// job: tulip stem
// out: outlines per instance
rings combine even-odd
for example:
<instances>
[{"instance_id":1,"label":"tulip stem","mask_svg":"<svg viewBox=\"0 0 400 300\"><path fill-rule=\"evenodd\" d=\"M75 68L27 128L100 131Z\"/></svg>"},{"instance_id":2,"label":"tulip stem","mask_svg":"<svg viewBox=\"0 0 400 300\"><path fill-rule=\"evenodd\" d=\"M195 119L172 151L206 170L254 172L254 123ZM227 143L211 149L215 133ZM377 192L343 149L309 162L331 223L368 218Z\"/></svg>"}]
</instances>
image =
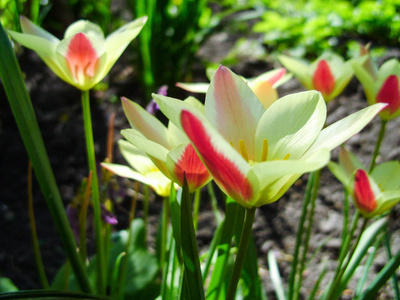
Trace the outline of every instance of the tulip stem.
<instances>
[{"instance_id":1,"label":"tulip stem","mask_svg":"<svg viewBox=\"0 0 400 300\"><path fill-rule=\"evenodd\" d=\"M387 120L381 120L381 125L377 140L370 164L369 173L374 169L376 162L377 156L379 155L379 151L385 134L386 128Z\"/></svg>"},{"instance_id":2,"label":"tulip stem","mask_svg":"<svg viewBox=\"0 0 400 300\"><path fill-rule=\"evenodd\" d=\"M251 208L246 208L244 222L239 244L239 246L234 267L229 284L228 291L227 290L226 300L231 300L235 299L236 290L245 258L249 242L252 232L252 228L255 215L256 207Z\"/></svg>"},{"instance_id":3,"label":"tulip stem","mask_svg":"<svg viewBox=\"0 0 400 300\"><path fill-rule=\"evenodd\" d=\"M89 91L82 91L82 103L84 123L85 135L89 168L92 173L92 196L94 215L95 234L97 263L97 289L100 296L105 294L104 284L105 282L104 271L104 252L102 230L100 199L99 187L96 164L93 135L91 115L90 106Z\"/></svg>"},{"instance_id":4,"label":"tulip stem","mask_svg":"<svg viewBox=\"0 0 400 300\"><path fill-rule=\"evenodd\" d=\"M363 222L361 227L352 246L349 251L350 242L353 238L353 235L357 226L356 226L358 222L360 214L357 210L352 223L351 229L346 239L346 244L339 255L339 259L338 263L333 280L332 284L329 286L328 295L325 299L333 299L341 281L341 279L348 266L357 247L362 235L365 230L368 223L369 218L363 218Z\"/></svg>"}]
</instances>

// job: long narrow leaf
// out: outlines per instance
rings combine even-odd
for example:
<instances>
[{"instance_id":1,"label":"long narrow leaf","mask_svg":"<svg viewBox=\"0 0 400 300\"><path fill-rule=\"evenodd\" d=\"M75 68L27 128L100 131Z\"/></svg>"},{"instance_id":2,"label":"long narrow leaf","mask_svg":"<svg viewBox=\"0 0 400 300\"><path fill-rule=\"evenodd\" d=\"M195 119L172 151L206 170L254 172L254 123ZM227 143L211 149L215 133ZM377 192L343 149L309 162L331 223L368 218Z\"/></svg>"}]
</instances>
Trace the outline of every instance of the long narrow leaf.
<instances>
[{"instance_id":1,"label":"long narrow leaf","mask_svg":"<svg viewBox=\"0 0 400 300\"><path fill-rule=\"evenodd\" d=\"M392 257L392 258L378 274L366 290L360 297L359 299L366 300L373 299L374 297L378 291L388 280L396 271L399 268L400 264L400 250L396 255Z\"/></svg>"},{"instance_id":2,"label":"long narrow leaf","mask_svg":"<svg viewBox=\"0 0 400 300\"><path fill-rule=\"evenodd\" d=\"M346 270L343 275L339 288L335 292L335 297L338 297L341 293L346 287L349 281L353 275L356 269L359 265L363 257L364 257L368 250L375 241L377 236L387 223L387 218L383 218L376 221L367 228L362 235L360 241L352 258Z\"/></svg>"},{"instance_id":3,"label":"long narrow leaf","mask_svg":"<svg viewBox=\"0 0 400 300\"><path fill-rule=\"evenodd\" d=\"M181 210L181 232L182 252L185 269L185 276L190 297L191 300L203 300L205 299L201 273L197 243L195 232L193 224L192 209L191 201L192 200L187 183L185 175L182 189Z\"/></svg>"},{"instance_id":4,"label":"long narrow leaf","mask_svg":"<svg viewBox=\"0 0 400 300\"><path fill-rule=\"evenodd\" d=\"M237 223L242 224L243 222L243 213L241 219L238 215L238 210L242 209L235 201L228 197L226 204L225 218L223 222L222 234L221 236L219 245L217 245L217 259L214 265L214 269L211 277L210 284L207 291L207 299L212 300L219 299L219 295L221 291L224 286L222 283L225 278L230 278L230 274L227 271L227 265L229 260L233 234L234 234L234 228ZM237 221L241 220L241 222Z\"/></svg>"},{"instance_id":5,"label":"long narrow leaf","mask_svg":"<svg viewBox=\"0 0 400 300\"><path fill-rule=\"evenodd\" d=\"M63 206L61 198L43 141L29 95L26 88L18 62L12 49L11 43L0 23L0 51L1 55L0 64L0 76L4 85L9 102L15 118L26 149L33 166L34 171L40 185L43 194L59 233L62 242L77 278L82 291L90 293L93 291L83 264L76 250L77 246Z\"/></svg>"},{"instance_id":6,"label":"long narrow leaf","mask_svg":"<svg viewBox=\"0 0 400 300\"><path fill-rule=\"evenodd\" d=\"M286 300L286 298L282 281L279 271L276 259L273 250L268 251L268 263L270 274L271 280L273 284L275 291L278 300Z\"/></svg>"}]
</instances>

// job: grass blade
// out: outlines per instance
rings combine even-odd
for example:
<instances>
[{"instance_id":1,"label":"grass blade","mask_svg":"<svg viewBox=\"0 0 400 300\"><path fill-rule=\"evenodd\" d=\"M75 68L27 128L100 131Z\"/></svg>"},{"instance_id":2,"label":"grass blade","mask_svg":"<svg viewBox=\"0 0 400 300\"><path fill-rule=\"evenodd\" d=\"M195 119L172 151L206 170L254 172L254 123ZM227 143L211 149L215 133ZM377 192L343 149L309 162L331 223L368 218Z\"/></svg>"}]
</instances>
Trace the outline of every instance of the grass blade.
<instances>
[{"instance_id":1,"label":"grass blade","mask_svg":"<svg viewBox=\"0 0 400 300\"><path fill-rule=\"evenodd\" d=\"M277 263L273 249L268 252L268 264L270 272L270 275L275 291L278 300L286 300L286 298L282 281L279 271Z\"/></svg>"}]
</instances>

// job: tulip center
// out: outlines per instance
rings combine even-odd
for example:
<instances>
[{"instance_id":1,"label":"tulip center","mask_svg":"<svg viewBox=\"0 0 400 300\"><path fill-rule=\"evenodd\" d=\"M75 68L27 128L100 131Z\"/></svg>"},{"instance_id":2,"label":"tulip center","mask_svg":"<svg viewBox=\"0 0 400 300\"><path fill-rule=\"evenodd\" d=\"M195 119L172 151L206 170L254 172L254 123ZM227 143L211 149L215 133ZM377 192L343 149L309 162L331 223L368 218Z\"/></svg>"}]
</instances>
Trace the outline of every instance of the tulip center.
<instances>
[{"instance_id":1,"label":"tulip center","mask_svg":"<svg viewBox=\"0 0 400 300\"><path fill-rule=\"evenodd\" d=\"M84 79L85 77L89 78L93 77L97 69L98 63L98 55L91 42L84 33L77 33L71 40L65 57L67 61L70 70L75 80L80 81Z\"/></svg>"},{"instance_id":2,"label":"tulip center","mask_svg":"<svg viewBox=\"0 0 400 300\"><path fill-rule=\"evenodd\" d=\"M254 165L260 162L264 162L267 161L269 148L268 141L267 139L263 139L262 150L261 155L261 159L259 162L254 160L250 159L249 158L246 146L243 140L241 140L243 139L239 140L239 148L241 156L250 164L248 165ZM290 157L290 153L288 153L282 158L277 158L274 160L288 160ZM231 141L230 143L233 148L233 144Z\"/></svg>"}]
</instances>

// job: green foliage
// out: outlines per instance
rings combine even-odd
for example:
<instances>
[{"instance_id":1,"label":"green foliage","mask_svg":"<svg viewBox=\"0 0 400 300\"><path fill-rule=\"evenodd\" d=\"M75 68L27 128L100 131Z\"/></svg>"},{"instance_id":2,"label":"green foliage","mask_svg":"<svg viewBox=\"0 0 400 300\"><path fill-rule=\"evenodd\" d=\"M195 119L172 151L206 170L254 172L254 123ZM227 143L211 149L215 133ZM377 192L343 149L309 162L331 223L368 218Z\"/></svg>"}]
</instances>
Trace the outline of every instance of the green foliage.
<instances>
[{"instance_id":1,"label":"green foliage","mask_svg":"<svg viewBox=\"0 0 400 300\"><path fill-rule=\"evenodd\" d=\"M10 279L6 277L0 277L0 293L10 292L14 292L19 290L18 289Z\"/></svg>"},{"instance_id":2,"label":"green foliage","mask_svg":"<svg viewBox=\"0 0 400 300\"><path fill-rule=\"evenodd\" d=\"M315 57L322 53L325 49L333 48L342 55L346 54L348 42L356 39L365 43L372 41L375 45L395 46L399 44L400 24L400 2L396 0L370 1L366 0L354 1L338 0L340 1L326 0L295 1L285 0L281 1L261 0L266 9L261 21L255 24L253 31L264 34L264 41L271 49L279 51L289 50L299 55L309 54Z\"/></svg>"},{"instance_id":3,"label":"green foliage","mask_svg":"<svg viewBox=\"0 0 400 300\"><path fill-rule=\"evenodd\" d=\"M145 226L142 219L136 219L131 223L132 237L130 245L131 249L127 264L127 270L125 287L122 287L124 291L124 299L147 299L145 300L155 299L159 293L159 283L156 282L156 277L158 273L158 266L156 257L148 251L144 242ZM129 238L129 232L124 229L113 234L108 266L109 274L113 272L114 266L119 265L114 262L119 259L120 254L124 252ZM74 291L79 290L77 284L76 279L73 273L69 272L69 267L67 262L58 272L52 284L52 289L66 289ZM96 256L90 262L87 270L90 280L94 283L96 279ZM109 276L108 281L109 285L113 284L113 278Z\"/></svg>"},{"instance_id":4,"label":"green foliage","mask_svg":"<svg viewBox=\"0 0 400 300\"><path fill-rule=\"evenodd\" d=\"M106 34L112 31L113 28L110 28L110 24L112 16L111 9L111 0L68 0L68 4L73 12L76 19L86 19L91 21L99 25Z\"/></svg>"}]
</instances>

